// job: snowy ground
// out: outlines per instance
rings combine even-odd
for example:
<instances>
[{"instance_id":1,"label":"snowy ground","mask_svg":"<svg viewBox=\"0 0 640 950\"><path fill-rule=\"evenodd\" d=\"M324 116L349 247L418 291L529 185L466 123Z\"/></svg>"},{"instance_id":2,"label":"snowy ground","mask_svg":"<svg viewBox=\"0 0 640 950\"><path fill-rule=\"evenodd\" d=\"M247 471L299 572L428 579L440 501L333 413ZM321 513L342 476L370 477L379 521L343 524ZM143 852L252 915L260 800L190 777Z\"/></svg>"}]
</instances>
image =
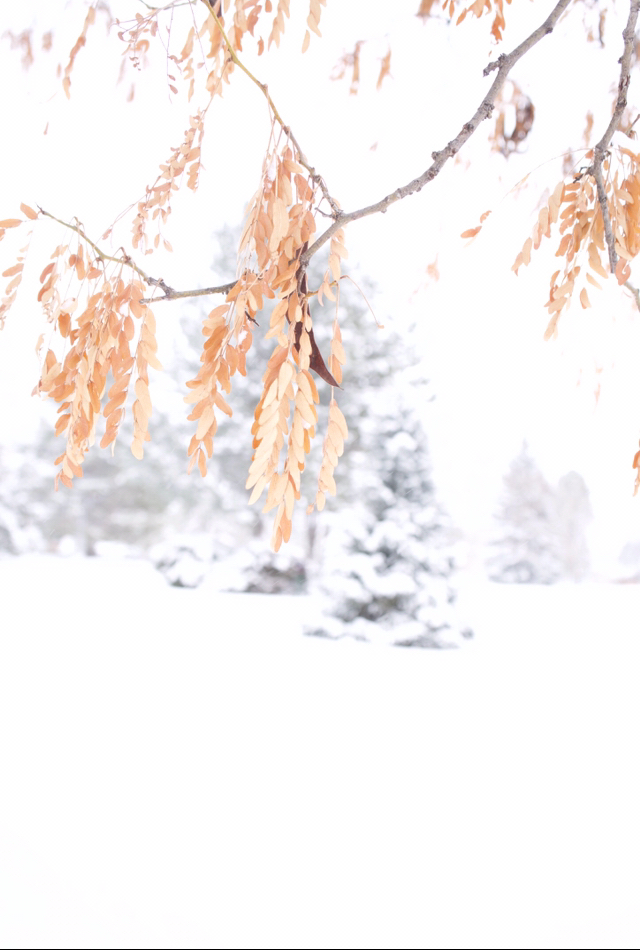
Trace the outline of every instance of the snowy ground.
<instances>
[{"instance_id":1,"label":"snowy ground","mask_svg":"<svg viewBox=\"0 0 640 950\"><path fill-rule=\"evenodd\" d=\"M591 585L536 588L470 584L463 597L477 634L459 650L422 651L304 638L299 631L306 600L173 589L142 563L28 557L0 561L3 628L0 638L0 947L265 948L500 948L626 948L640 945L640 771L638 765L640 641L640 586Z\"/></svg>"}]
</instances>

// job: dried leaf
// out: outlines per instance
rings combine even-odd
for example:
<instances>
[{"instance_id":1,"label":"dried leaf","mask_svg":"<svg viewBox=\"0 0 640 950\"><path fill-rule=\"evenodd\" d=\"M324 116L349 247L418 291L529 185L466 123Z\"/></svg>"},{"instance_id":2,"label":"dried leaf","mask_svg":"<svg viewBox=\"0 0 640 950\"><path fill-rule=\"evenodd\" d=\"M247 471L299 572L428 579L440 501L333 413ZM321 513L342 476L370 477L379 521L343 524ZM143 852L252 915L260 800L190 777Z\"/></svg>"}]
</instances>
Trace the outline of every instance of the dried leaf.
<instances>
[{"instance_id":1,"label":"dried leaf","mask_svg":"<svg viewBox=\"0 0 640 950\"><path fill-rule=\"evenodd\" d=\"M152 405L148 385L143 379L139 377L136 382L135 387L135 392L137 397L140 402L146 417L149 418L152 414Z\"/></svg>"},{"instance_id":2,"label":"dried leaf","mask_svg":"<svg viewBox=\"0 0 640 950\"><path fill-rule=\"evenodd\" d=\"M586 289L587 288L583 288L580 293L580 297L579 297L581 304L584 309L592 307L591 306Z\"/></svg>"}]
</instances>

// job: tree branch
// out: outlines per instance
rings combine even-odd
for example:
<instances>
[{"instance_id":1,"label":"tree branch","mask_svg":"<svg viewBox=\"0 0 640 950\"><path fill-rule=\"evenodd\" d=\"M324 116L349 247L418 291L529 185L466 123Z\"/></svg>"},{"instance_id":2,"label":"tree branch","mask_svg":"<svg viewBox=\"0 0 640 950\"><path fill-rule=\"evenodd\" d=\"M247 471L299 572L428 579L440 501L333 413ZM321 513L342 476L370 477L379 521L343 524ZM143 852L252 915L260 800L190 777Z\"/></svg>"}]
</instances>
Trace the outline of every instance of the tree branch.
<instances>
[{"instance_id":1,"label":"tree branch","mask_svg":"<svg viewBox=\"0 0 640 950\"><path fill-rule=\"evenodd\" d=\"M421 176L399 188L376 203L361 209L347 213L341 213L336 220L308 249L301 257L301 265L307 264L311 258L332 236L337 230L350 222L379 212L384 213L390 205L401 199L419 191L437 176L446 162L455 155L475 131L481 122L492 114L497 96L503 86L509 72L518 60L546 35L552 32L559 18L572 0L559 0L549 16L535 31L508 55L503 54L494 62L488 65L483 72L485 76L497 68L498 73L490 89L471 118L462 128L458 135L446 145L444 149L432 153L433 163ZM638 5L640 0L631 0Z\"/></svg>"},{"instance_id":2,"label":"tree branch","mask_svg":"<svg viewBox=\"0 0 640 950\"><path fill-rule=\"evenodd\" d=\"M441 150L432 153L433 163L422 175L388 195L375 204L347 213L343 212L329 194L323 179L307 161L289 127L285 125L266 87L239 60L209 0L203 0L217 23L232 60L260 89L266 97L274 116L297 150L299 160L318 184L333 210L334 221L300 257L300 264L305 267L312 257L331 237L339 229L350 222L379 212L384 213L393 203L419 191L437 176L447 161L454 156L475 131L482 121L491 115L498 95L510 71L517 61L546 35L552 32L558 20L571 0L560 0L545 21L526 39L508 55L503 54L482 71L485 76L497 69L498 73L491 87L472 117L462 128L458 135ZM146 303L228 292L234 287L235 281L212 287L179 291L167 286L163 280L150 277L127 257L117 258L104 254L97 245L88 238L81 229L39 209L42 213L77 232L93 247L99 257L132 267L149 285L158 286L165 293L163 297L145 298L140 302ZM613 134L626 103L631 45L626 41L629 28L633 39L640 0L630 0L635 17L632 22L631 15L625 31L625 48L621 86L625 75L624 100L619 113L616 105L616 126L602 138Z\"/></svg>"},{"instance_id":3,"label":"tree branch","mask_svg":"<svg viewBox=\"0 0 640 950\"><path fill-rule=\"evenodd\" d=\"M100 260L111 261L132 268L149 286L158 286L164 293L164 297L146 298L141 298L140 303L156 303L160 301L220 293L228 293L236 284L236 280L218 286L178 291L167 285L163 279L155 278L147 274L127 255L117 257L107 254L93 241L89 238L80 226L61 220L37 205L39 213L55 221L61 225L77 233L93 249Z\"/></svg>"},{"instance_id":4,"label":"tree branch","mask_svg":"<svg viewBox=\"0 0 640 950\"><path fill-rule=\"evenodd\" d=\"M623 33L624 45L623 53L619 61L621 68L618 90L618 96L610 122L600 141L594 146L594 161L590 171L596 181L597 193L603 219L604 229L608 250L611 274L615 273L618 261L603 177L602 165L613 135L618 128L623 113L627 103L627 93L630 81L630 74L631 62L637 20L640 7L640 0L631 0L629 17Z\"/></svg>"},{"instance_id":5,"label":"tree branch","mask_svg":"<svg viewBox=\"0 0 640 950\"><path fill-rule=\"evenodd\" d=\"M628 281L623 285L628 288L634 296L637 308L640 310L640 290L634 286Z\"/></svg>"},{"instance_id":6,"label":"tree branch","mask_svg":"<svg viewBox=\"0 0 640 950\"><path fill-rule=\"evenodd\" d=\"M115 257L104 253L86 234L80 227L65 221L61 220L37 205L39 213L55 221L61 225L76 232L89 245L94 249L98 258L102 260L115 262L131 268L147 283L156 283L139 266L134 263L128 255L121 257Z\"/></svg>"}]
</instances>

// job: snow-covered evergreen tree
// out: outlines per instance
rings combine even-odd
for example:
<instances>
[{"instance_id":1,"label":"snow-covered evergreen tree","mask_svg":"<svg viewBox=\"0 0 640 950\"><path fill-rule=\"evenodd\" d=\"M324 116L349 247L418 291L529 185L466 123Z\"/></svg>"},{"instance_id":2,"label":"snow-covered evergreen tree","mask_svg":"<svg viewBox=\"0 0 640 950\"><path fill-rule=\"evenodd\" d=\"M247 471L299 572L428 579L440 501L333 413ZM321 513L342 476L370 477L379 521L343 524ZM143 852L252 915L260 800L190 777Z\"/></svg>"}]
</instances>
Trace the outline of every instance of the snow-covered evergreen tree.
<instances>
[{"instance_id":1,"label":"snow-covered evergreen tree","mask_svg":"<svg viewBox=\"0 0 640 950\"><path fill-rule=\"evenodd\" d=\"M487 562L490 578L501 582L528 583L552 583L561 579L578 581L586 577L589 569L589 555L585 529L592 517L588 488L582 476L573 471L563 476L555 489L546 480L528 451L525 443L519 455L514 459L504 480L503 492L496 519L499 524L499 536L492 542L495 552Z\"/></svg>"},{"instance_id":2,"label":"snow-covered evergreen tree","mask_svg":"<svg viewBox=\"0 0 640 950\"><path fill-rule=\"evenodd\" d=\"M563 576L574 581L580 581L588 575L590 561L588 546L585 530L592 517L588 488L582 476L574 471L570 471L559 480L555 495L555 521Z\"/></svg>"},{"instance_id":3,"label":"snow-covered evergreen tree","mask_svg":"<svg viewBox=\"0 0 640 950\"><path fill-rule=\"evenodd\" d=\"M321 572L316 585L320 593L324 616L308 631L333 636L348 636L415 646L438 647L456 642L461 632L454 609L455 594L448 520L437 501L431 476L427 439L418 409L432 398L419 366L411 336L376 327L366 306L358 294L341 291L340 316L343 343L347 357L342 391L336 396L349 424L349 437L335 474L338 491L322 514Z\"/></svg>"},{"instance_id":4,"label":"snow-covered evergreen tree","mask_svg":"<svg viewBox=\"0 0 640 950\"><path fill-rule=\"evenodd\" d=\"M553 583L562 576L563 566L557 527L556 504L555 494L529 453L525 443L504 478L503 492L496 518L500 528L500 534L493 543L496 552L488 561L489 576L494 580L510 583Z\"/></svg>"},{"instance_id":5,"label":"snow-covered evergreen tree","mask_svg":"<svg viewBox=\"0 0 640 950\"><path fill-rule=\"evenodd\" d=\"M85 466L83 478L70 490L54 491L52 462L60 445L48 428L43 429L33 449L14 453L17 460L8 480L3 480L2 494L5 498L10 491L13 518L19 532L29 531L30 542L18 544L20 550L38 548L55 552L64 537L78 553L95 554L105 542L113 542L138 554L147 553L150 547L169 535L207 529L207 511L214 511L217 501L213 486L196 486L184 473L184 441L166 414L156 411L153 416L152 441L146 446L144 464L137 461L129 450L126 424L113 456L107 451L92 453Z\"/></svg>"}]
</instances>

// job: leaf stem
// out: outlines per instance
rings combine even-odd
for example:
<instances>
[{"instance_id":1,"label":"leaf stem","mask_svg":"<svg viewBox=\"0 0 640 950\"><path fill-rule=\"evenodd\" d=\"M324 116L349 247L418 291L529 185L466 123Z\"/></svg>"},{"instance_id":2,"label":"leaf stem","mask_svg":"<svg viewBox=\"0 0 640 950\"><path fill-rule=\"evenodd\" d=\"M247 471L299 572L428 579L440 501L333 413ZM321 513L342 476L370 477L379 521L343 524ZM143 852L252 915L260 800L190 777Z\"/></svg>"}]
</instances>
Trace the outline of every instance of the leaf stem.
<instances>
[{"instance_id":1,"label":"leaf stem","mask_svg":"<svg viewBox=\"0 0 640 950\"><path fill-rule=\"evenodd\" d=\"M332 210L332 217L339 218L342 214L340 207L330 194L324 180L314 167L310 165L295 136L292 131L290 126L286 125L279 112L269 92L266 84L261 82L240 60L230 41L218 16L214 10L212 0L202 0L209 10L214 19L223 38L231 59L263 93L276 120L295 148L298 161L306 168L314 182L318 184L324 196Z\"/></svg>"}]
</instances>

